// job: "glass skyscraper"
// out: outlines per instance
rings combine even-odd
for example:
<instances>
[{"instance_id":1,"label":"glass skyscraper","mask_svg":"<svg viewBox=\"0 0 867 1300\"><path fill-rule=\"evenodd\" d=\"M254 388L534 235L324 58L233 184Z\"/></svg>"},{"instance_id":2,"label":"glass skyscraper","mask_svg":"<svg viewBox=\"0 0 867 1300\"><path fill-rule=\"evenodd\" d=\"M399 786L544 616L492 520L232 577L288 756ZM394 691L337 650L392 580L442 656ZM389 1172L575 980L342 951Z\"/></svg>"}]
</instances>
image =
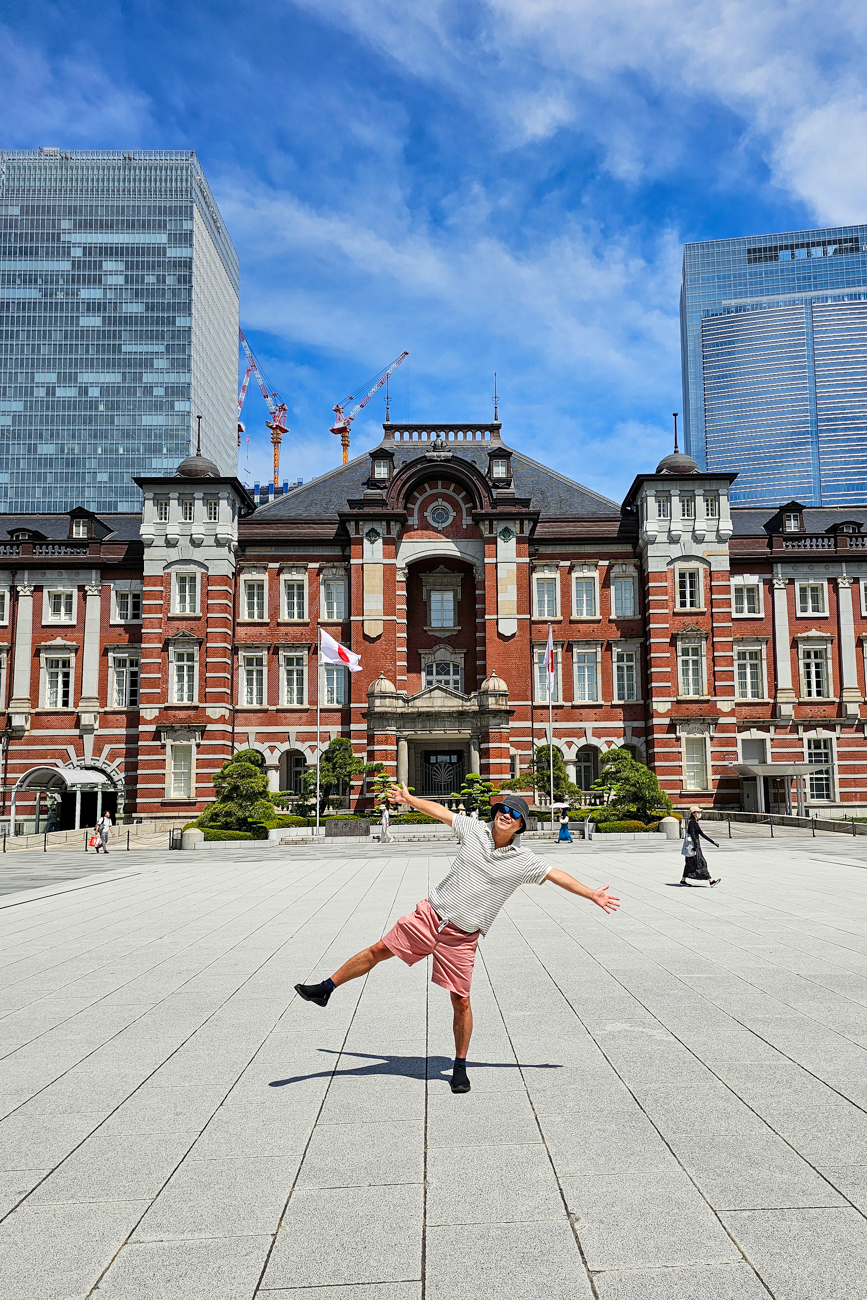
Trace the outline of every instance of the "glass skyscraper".
<instances>
[{"instance_id":1,"label":"glass skyscraper","mask_svg":"<svg viewBox=\"0 0 867 1300\"><path fill-rule=\"evenodd\" d=\"M850 226L686 244L680 307L686 448L703 469L738 471L731 498L743 504L783 502L794 498L811 505L841 505L867 502L867 226Z\"/></svg>"},{"instance_id":2,"label":"glass skyscraper","mask_svg":"<svg viewBox=\"0 0 867 1300\"><path fill-rule=\"evenodd\" d=\"M238 260L195 153L42 150L0 151L0 511L56 511L82 504L96 511L138 510L140 495L131 477L173 470L195 445L195 416L202 415L202 450L229 476L237 468Z\"/></svg>"}]
</instances>

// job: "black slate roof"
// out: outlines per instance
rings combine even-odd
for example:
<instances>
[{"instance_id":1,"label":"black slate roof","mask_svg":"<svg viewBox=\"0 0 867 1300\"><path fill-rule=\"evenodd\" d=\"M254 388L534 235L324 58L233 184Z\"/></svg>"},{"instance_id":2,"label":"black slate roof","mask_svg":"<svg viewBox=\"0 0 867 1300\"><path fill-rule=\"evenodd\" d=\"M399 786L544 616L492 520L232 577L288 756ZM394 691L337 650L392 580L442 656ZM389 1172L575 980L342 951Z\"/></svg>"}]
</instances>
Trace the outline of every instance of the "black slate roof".
<instances>
[{"instance_id":1,"label":"black slate roof","mask_svg":"<svg viewBox=\"0 0 867 1300\"><path fill-rule=\"evenodd\" d=\"M811 534L823 533L845 521L861 523L862 532L867 532L867 506L840 506L835 508L821 507L804 507L803 514L804 532ZM779 516L779 507L741 507L733 506L731 510L733 529L733 536L752 536L763 537L767 536L766 527L769 521Z\"/></svg>"},{"instance_id":2,"label":"black slate roof","mask_svg":"<svg viewBox=\"0 0 867 1300\"><path fill-rule=\"evenodd\" d=\"M338 511L347 509L347 500L362 494L370 474L370 455L366 453L259 508L247 520L254 522L326 519L334 518ZM620 515L620 505L518 452L512 450L513 486L518 497L531 497L531 508L540 511L543 517ZM496 444L490 442L476 443L449 442L447 446L457 460L471 461L483 474L488 470L488 453ZM422 459L431 444L388 442L380 445L393 454L396 471L412 460ZM434 470L438 462L430 462Z\"/></svg>"},{"instance_id":3,"label":"black slate roof","mask_svg":"<svg viewBox=\"0 0 867 1300\"><path fill-rule=\"evenodd\" d=\"M84 541L70 537L70 516L68 512L47 514L0 514L0 541L10 541L10 533L22 529L29 529L41 534L49 541ZM93 516L110 531L95 539L104 542L129 542L138 541L140 537L141 516L137 514L119 514L106 513Z\"/></svg>"}]
</instances>

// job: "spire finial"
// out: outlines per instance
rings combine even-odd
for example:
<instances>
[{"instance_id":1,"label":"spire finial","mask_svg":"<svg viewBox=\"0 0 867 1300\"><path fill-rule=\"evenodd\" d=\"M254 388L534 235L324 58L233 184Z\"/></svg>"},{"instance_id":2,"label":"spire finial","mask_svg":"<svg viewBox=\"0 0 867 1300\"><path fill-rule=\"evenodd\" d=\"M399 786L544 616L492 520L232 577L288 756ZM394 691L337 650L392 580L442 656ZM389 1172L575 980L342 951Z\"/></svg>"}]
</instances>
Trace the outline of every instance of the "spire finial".
<instances>
[{"instance_id":1,"label":"spire finial","mask_svg":"<svg viewBox=\"0 0 867 1300\"><path fill-rule=\"evenodd\" d=\"M196 455L200 457L201 455L201 428L202 416L197 414L197 434Z\"/></svg>"},{"instance_id":2,"label":"spire finial","mask_svg":"<svg viewBox=\"0 0 867 1300\"><path fill-rule=\"evenodd\" d=\"M678 454L678 439L677 422L679 413L673 413L674 425L674 453Z\"/></svg>"},{"instance_id":3,"label":"spire finial","mask_svg":"<svg viewBox=\"0 0 867 1300\"><path fill-rule=\"evenodd\" d=\"M497 383L497 373L494 371L494 393L493 397L494 411L494 421L498 423L498 406Z\"/></svg>"}]
</instances>

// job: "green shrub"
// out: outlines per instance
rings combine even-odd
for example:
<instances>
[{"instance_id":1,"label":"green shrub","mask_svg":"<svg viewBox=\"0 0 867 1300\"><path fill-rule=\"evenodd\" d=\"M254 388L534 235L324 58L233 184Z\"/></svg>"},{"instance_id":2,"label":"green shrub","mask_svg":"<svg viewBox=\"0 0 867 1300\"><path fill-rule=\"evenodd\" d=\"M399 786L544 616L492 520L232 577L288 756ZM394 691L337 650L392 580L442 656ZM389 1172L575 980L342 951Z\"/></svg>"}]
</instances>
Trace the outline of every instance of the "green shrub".
<instances>
[{"instance_id":1,"label":"green shrub","mask_svg":"<svg viewBox=\"0 0 867 1300\"><path fill-rule=\"evenodd\" d=\"M610 821L597 826L600 833L638 833L647 831L649 829L644 823L633 820Z\"/></svg>"},{"instance_id":2,"label":"green shrub","mask_svg":"<svg viewBox=\"0 0 867 1300\"><path fill-rule=\"evenodd\" d=\"M203 833L205 841L217 841L242 840L249 841L257 837L249 832L215 829L204 829Z\"/></svg>"},{"instance_id":3,"label":"green shrub","mask_svg":"<svg viewBox=\"0 0 867 1300\"><path fill-rule=\"evenodd\" d=\"M412 812L391 817L390 822L391 825L415 824L440 824L438 819L413 810Z\"/></svg>"}]
</instances>

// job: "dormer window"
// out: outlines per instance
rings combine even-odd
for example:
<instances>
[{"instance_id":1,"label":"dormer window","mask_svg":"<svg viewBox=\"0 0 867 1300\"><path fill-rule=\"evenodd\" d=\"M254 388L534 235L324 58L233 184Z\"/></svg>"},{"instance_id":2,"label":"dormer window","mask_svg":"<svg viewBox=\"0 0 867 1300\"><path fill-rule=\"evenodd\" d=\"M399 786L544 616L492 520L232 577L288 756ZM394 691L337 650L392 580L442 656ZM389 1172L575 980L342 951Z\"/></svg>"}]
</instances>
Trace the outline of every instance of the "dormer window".
<instances>
[{"instance_id":1,"label":"dormer window","mask_svg":"<svg viewBox=\"0 0 867 1300\"><path fill-rule=\"evenodd\" d=\"M23 529L21 530L16 530L10 533L11 540L18 542L26 542L32 540L32 534L30 530Z\"/></svg>"},{"instance_id":2,"label":"dormer window","mask_svg":"<svg viewBox=\"0 0 867 1300\"><path fill-rule=\"evenodd\" d=\"M85 518L75 518L72 522L72 537L78 539L84 539L88 537L88 520Z\"/></svg>"},{"instance_id":3,"label":"dormer window","mask_svg":"<svg viewBox=\"0 0 867 1300\"><path fill-rule=\"evenodd\" d=\"M510 474L510 467L508 459L504 457L496 457L491 459L491 470L492 478L500 480L505 480L509 478Z\"/></svg>"},{"instance_id":4,"label":"dormer window","mask_svg":"<svg viewBox=\"0 0 867 1300\"><path fill-rule=\"evenodd\" d=\"M801 516L799 512L791 511L784 514L784 531L788 533L801 532Z\"/></svg>"},{"instance_id":5,"label":"dormer window","mask_svg":"<svg viewBox=\"0 0 867 1300\"><path fill-rule=\"evenodd\" d=\"M377 459L373 461L373 477L377 480L387 480L389 476L389 461L386 459Z\"/></svg>"}]
</instances>

